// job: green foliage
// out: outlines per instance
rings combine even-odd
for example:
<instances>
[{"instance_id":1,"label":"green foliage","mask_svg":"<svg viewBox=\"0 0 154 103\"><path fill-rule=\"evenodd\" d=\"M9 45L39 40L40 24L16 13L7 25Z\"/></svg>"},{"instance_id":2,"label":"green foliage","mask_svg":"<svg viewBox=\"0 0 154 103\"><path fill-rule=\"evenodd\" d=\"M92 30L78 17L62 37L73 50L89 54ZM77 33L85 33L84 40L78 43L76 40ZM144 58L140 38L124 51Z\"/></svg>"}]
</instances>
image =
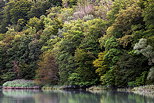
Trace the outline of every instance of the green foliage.
<instances>
[{"instance_id":1,"label":"green foliage","mask_svg":"<svg viewBox=\"0 0 154 103\"><path fill-rule=\"evenodd\" d=\"M144 5L145 7L143 13L144 20L146 25L146 30L147 28L146 33L147 35L152 36L154 32L154 11L153 13L154 9L154 1L152 0L149 0L145 1Z\"/></svg>"},{"instance_id":2,"label":"green foliage","mask_svg":"<svg viewBox=\"0 0 154 103\"><path fill-rule=\"evenodd\" d=\"M112 8L107 14L109 21L109 22L111 25L114 21L115 23L115 20L117 16L117 15L119 12L120 11L127 8L127 7L131 7L133 3L134 4L136 5L137 2L138 4L138 0L121 0L123 1L119 0L114 0L112 7L111 5Z\"/></svg>"},{"instance_id":3,"label":"green foliage","mask_svg":"<svg viewBox=\"0 0 154 103\"><path fill-rule=\"evenodd\" d=\"M73 20L73 16L74 10L73 8L64 8L60 10L61 14L59 17L62 21L68 21Z\"/></svg>"},{"instance_id":4,"label":"green foliage","mask_svg":"<svg viewBox=\"0 0 154 103\"><path fill-rule=\"evenodd\" d=\"M47 10L51 7L51 3L47 0L43 1L39 1L35 3L32 3L32 5L33 5L27 13L29 14L27 14L28 18L38 17L39 19L40 16L45 14L46 13L46 9ZM57 1L58 0L56 0L56 1Z\"/></svg>"},{"instance_id":5,"label":"green foliage","mask_svg":"<svg viewBox=\"0 0 154 103\"><path fill-rule=\"evenodd\" d=\"M119 71L119 72L123 73L118 76L118 75L117 73L117 77L120 77L122 81L120 82L125 82L125 86L126 85L128 84L128 86L132 86L130 85L129 84L129 83L131 84L133 80L133 84L134 86L138 84L139 86L139 81L140 82L143 81L142 84L140 84L141 85L146 82L147 72L149 69L149 67L147 63L147 58L143 57L145 56L139 55L133 55L123 54L120 58L118 62L117 63L118 66L120 70ZM143 76L140 75L143 73ZM119 76L121 75L122 77ZM139 72L136 72L137 71Z\"/></svg>"},{"instance_id":6,"label":"green foliage","mask_svg":"<svg viewBox=\"0 0 154 103\"><path fill-rule=\"evenodd\" d=\"M0 20L2 20L4 18L3 15L3 11L2 13L3 9L4 11L5 1L0 1ZM6 23L4 25L4 20L3 22L1 21L0 24L0 33L2 33L6 32L6 27L5 29Z\"/></svg>"},{"instance_id":7,"label":"green foliage","mask_svg":"<svg viewBox=\"0 0 154 103\"><path fill-rule=\"evenodd\" d=\"M136 80L131 82L128 82L128 86L132 87L137 86L145 85L147 75L147 71L146 71L142 73L140 77L136 77Z\"/></svg>"},{"instance_id":8,"label":"green foliage","mask_svg":"<svg viewBox=\"0 0 154 103\"><path fill-rule=\"evenodd\" d=\"M96 81L97 83L97 79L98 79L95 73L95 68L93 66L93 61L95 60L95 56L96 57L98 52L100 51L98 39L101 35L102 31L104 31L105 27L105 22L103 20L99 19L92 19L94 20L90 20L86 22L85 23L85 35L84 33L85 38L82 41L79 47L79 48L76 49L75 56L75 60L77 63L77 67L78 67L76 71L77 73L81 75L81 78L83 82L87 82Z\"/></svg>"},{"instance_id":9,"label":"green foliage","mask_svg":"<svg viewBox=\"0 0 154 103\"><path fill-rule=\"evenodd\" d=\"M76 48L77 45L78 47L78 43L80 43L79 35L82 35L82 32L78 32L78 34L74 35L71 36L67 38L66 36L65 41L63 40L61 43L60 51L57 56L58 56L58 64L60 64L59 68L60 70L60 76L63 82L67 80L67 77L71 72L72 74L73 68L74 68L76 64L72 62L74 62L73 54ZM67 43L66 41L67 39ZM66 78L64 78L65 76Z\"/></svg>"},{"instance_id":10,"label":"green foliage","mask_svg":"<svg viewBox=\"0 0 154 103\"><path fill-rule=\"evenodd\" d=\"M59 6L57 7L53 7L47 10L48 15L46 15L50 18L55 18L59 16L59 13L61 13L61 9L63 9Z\"/></svg>"},{"instance_id":11,"label":"green foliage","mask_svg":"<svg viewBox=\"0 0 154 103\"><path fill-rule=\"evenodd\" d=\"M24 22L27 22L23 19L18 19L17 25L15 26L14 27L15 31L22 31L20 30L24 29L24 26L27 24Z\"/></svg>"},{"instance_id":12,"label":"green foliage","mask_svg":"<svg viewBox=\"0 0 154 103\"><path fill-rule=\"evenodd\" d=\"M11 18L10 20L12 24L17 24L18 19L22 19L27 20L28 19L27 16L27 12L30 10L31 6L31 2L30 2L26 0L22 0L18 1L15 1L17 2L13 1L9 2L7 6L6 7L6 8L10 8L8 12L11 14L9 14Z\"/></svg>"},{"instance_id":13,"label":"green foliage","mask_svg":"<svg viewBox=\"0 0 154 103\"><path fill-rule=\"evenodd\" d=\"M115 37L112 36L112 37L106 40L104 46L106 50L106 51L112 49L113 48L117 48L118 46L118 44Z\"/></svg>"},{"instance_id":14,"label":"green foliage","mask_svg":"<svg viewBox=\"0 0 154 103\"><path fill-rule=\"evenodd\" d=\"M61 6L62 4L62 0L49 0L49 2L56 6Z\"/></svg>"},{"instance_id":15,"label":"green foliage","mask_svg":"<svg viewBox=\"0 0 154 103\"><path fill-rule=\"evenodd\" d=\"M65 7L69 7L67 6L71 7L77 3L77 0L62 0L63 6Z\"/></svg>"},{"instance_id":16,"label":"green foliage","mask_svg":"<svg viewBox=\"0 0 154 103\"><path fill-rule=\"evenodd\" d=\"M149 80L154 80L154 75L153 77L154 73L154 67L151 67L147 78Z\"/></svg>"},{"instance_id":17,"label":"green foliage","mask_svg":"<svg viewBox=\"0 0 154 103\"><path fill-rule=\"evenodd\" d=\"M145 83L147 75L147 71L146 71L142 73L141 76L136 78L136 84L137 86L144 85L145 85Z\"/></svg>"},{"instance_id":18,"label":"green foliage","mask_svg":"<svg viewBox=\"0 0 154 103\"><path fill-rule=\"evenodd\" d=\"M135 6L128 7L126 10L121 10L117 16L117 18L116 18L114 23L113 23L111 28L114 28L110 30L112 30L111 33L113 35L116 37L121 37L125 35L130 35L132 33L131 29L131 25L136 25L134 24L143 23L141 22L142 18L141 15L142 11L141 8L135 5Z\"/></svg>"},{"instance_id":19,"label":"green foliage","mask_svg":"<svg viewBox=\"0 0 154 103\"><path fill-rule=\"evenodd\" d=\"M104 59L107 61L109 61L114 64L115 63L119 60L118 54L119 56L121 53L121 51L117 49L111 49L104 55Z\"/></svg>"},{"instance_id":20,"label":"green foliage","mask_svg":"<svg viewBox=\"0 0 154 103\"><path fill-rule=\"evenodd\" d=\"M38 30L43 29L43 24L42 20L39 19L35 17L34 17L30 19L27 24L28 27L31 27L36 29L36 31L40 31Z\"/></svg>"},{"instance_id":21,"label":"green foliage","mask_svg":"<svg viewBox=\"0 0 154 103\"><path fill-rule=\"evenodd\" d=\"M114 84L115 80L113 79L115 79L114 74L114 70L112 69L108 71L105 75L101 76L101 79L99 80L101 80L103 85L110 86L114 86L115 82Z\"/></svg>"},{"instance_id":22,"label":"green foliage","mask_svg":"<svg viewBox=\"0 0 154 103\"><path fill-rule=\"evenodd\" d=\"M50 17L44 17L43 20L44 18L43 22L44 26L43 35L41 35L41 39L45 42L53 37L54 39L54 35L55 37L58 33L58 30L62 28L62 22L60 20L56 19L56 18L52 20Z\"/></svg>"},{"instance_id":23,"label":"green foliage","mask_svg":"<svg viewBox=\"0 0 154 103\"><path fill-rule=\"evenodd\" d=\"M151 36L147 38L148 40L147 39L148 44L150 44L153 48L154 46L154 36Z\"/></svg>"},{"instance_id":24,"label":"green foliage","mask_svg":"<svg viewBox=\"0 0 154 103\"><path fill-rule=\"evenodd\" d=\"M11 48L7 48L6 53L6 55L4 55L8 58L4 59L6 63L6 65L4 65L3 69L7 68L7 71L15 72L14 73L16 76L16 78L21 78L30 79L34 78L35 73L35 69L37 68L36 62L38 59L38 57L41 53L40 48L41 50L41 42L35 39L36 40L32 40L32 36L28 36L21 34L19 36L19 34L14 37L14 40L10 41L11 42L10 44Z\"/></svg>"},{"instance_id":25,"label":"green foliage","mask_svg":"<svg viewBox=\"0 0 154 103\"><path fill-rule=\"evenodd\" d=\"M153 81L154 48L153 23L153 10L154 4L153 0L47 0L43 1L15 0L11 0L5 4L4 2L0 3L0 79L0 83L10 80L23 78L24 79L36 79L37 82L41 84L48 84L52 85L54 84L89 85L97 85L101 84L105 86L118 87L137 86L147 84L151 84Z\"/></svg>"},{"instance_id":26,"label":"green foliage","mask_svg":"<svg viewBox=\"0 0 154 103\"><path fill-rule=\"evenodd\" d=\"M2 75L1 74L1 79L7 81L11 80L15 78L15 73L13 72L8 72L6 73Z\"/></svg>"},{"instance_id":27,"label":"green foliage","mask_svg":"<svg viewBox=\"0 0 154 103\"><path fill-rule=\"evenodd\" d=\"M24 20L24 24L25 23L31 18L35 17L39 18L41 15L45 15L46 14L46 10L50 8L50 7L54 5L51 4L57 5L57 6L62 4L59 4L63 1L59 0L57 1L49 0L32 2L32 1L23 0L13 1L12 0L10 1L5 5L4 6L4 10L3 8L1 13L0 11L0 19L1 19L4 21L0 23L0 28L1 26L0 32L2 32L2 33L7 31L6 27L10 25L10 24L14 26L16 31L20 31L27 25L19 23L19 20ZM1 5L0 8L1 10Z\"/></svg>"},{"instance_id":28,"label":"green foliage","mask_svg":"<svg viewBox=\"0 0 154 103\"><path fill-rule=\"evenodd\" d=\"M68 81L70 85L79 85L81 81L81 78L79 74L77 73L73 73L69 75L71 76L68 77Z\"/></svg>"},{"instance_id":29,"label":"green foliage","mask_svg":"<svg viewBox=\"0 0 154 103\"><path fill-rule=\"evenodd\" d=\"M119 56L122 52L119 48L118 50L119 46L119 45L115 37L111 36L113 37L107 37L107 39L105 34L104 38L101 38L100 41L100 45L104 47L105 49L105 54L103 58L105 62L106 60L109 66L110 65L110 66L114 64L119 60ZM110 60L110 63L109 62Z\"/></svg>"}]
</instances>

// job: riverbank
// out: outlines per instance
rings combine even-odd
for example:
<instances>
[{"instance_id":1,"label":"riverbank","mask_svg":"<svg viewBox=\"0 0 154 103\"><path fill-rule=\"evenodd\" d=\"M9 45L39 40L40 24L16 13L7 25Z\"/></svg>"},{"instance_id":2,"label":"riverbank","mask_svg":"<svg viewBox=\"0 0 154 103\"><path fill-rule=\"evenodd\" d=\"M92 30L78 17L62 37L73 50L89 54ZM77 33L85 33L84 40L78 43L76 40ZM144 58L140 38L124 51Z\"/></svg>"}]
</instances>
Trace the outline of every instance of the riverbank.
<instances>
[{"instance_id":1,"label":"riverbank","mask_svg":"<svg viewBox=\"0 0 154 103\"><path fill-rule=\"evenodd\" d=\"M62 90L43 91L27 90L2 90L4 91L0 92L0 103L29 103L35 101L38 103L153 103L154 98L143 97L145 96L138 95L131 93L121 92L107 91L103 91L99 93L91 92L83 90Z\"/></svg>"},{"instance_id":2,"label":"riverbank","mask_svg":"<svg viewBox=\"0 0 154 103\"><path fill-rule=\"evenodd\" d=\"M86 86L72 85L60 85L62 86L58 85L53 85L55 86L43 86L41 89L44 91L57 90L85 90L91 86Z\"/></svg>"},{"instance_id":3,"label":"riverbank","mask_svg":"<svg viewBox=\"0 0 154 103\"><path fill-rule=\"evenodd\" d=\"M61 85L56 85L50 86L52 85L47 85L42 87L38 85L32 80L26 80L20 79L18 80L8 81L3 84L3 86L0 86L0 89L27 89L40 89L44 91L60 90L84 90L92 92L100 92L104 90L109 90L123 92L130 92L141 95L147 96L154 97L154 85L150 85L142 86L131 88L116 88L101 86L102 85L98 86L86 86L70 85L65 85L59 86Z\"/></svg>"},{"instance_id":4,"label":"riverbank","mask_svg":"<svg viewBox=\"0 0 154 103\"><path fill-rule=\"evenodd\" d=\"M132 90L133 93L146 96L150 97L154 97L154 85L148 85L144 86L134 87Z\"/></svg>"},{"instance_id":5,"label":"riverbank","mask_svg":"<svg viewBox=\"0 0 154 103\"><path fill-rule=\"evenodd\" d=\"M101 86L93 86L89 88L85 89L92 92L99 92L103 90L109 90L121 92L128 92L141 95L154 98L154 85L147 85L143 86L136 87L124 88L109 88Z\"/></svg>"}]
</instances>

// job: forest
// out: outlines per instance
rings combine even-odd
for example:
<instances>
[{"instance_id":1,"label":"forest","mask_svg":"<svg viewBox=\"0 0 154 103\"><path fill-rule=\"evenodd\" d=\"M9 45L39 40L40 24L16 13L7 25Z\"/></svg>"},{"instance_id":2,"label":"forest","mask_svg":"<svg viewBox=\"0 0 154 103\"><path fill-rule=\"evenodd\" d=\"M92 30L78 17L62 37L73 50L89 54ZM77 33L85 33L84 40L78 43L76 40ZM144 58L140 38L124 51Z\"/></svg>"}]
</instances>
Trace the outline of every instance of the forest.
<instances>
[{"instance_id":1,"label":"forest","mask_svg":"<svg viewBox=\"0 0 154 103\"><path fill-rule=\"evenodd\" d=\"M89 85L101 85L109 87L114 87L116 88L140 86L150 84L154 84L154 0L4 0L6 1L0 0L0 85L7 81L18 79L34 80L41 85L82 85L80 86Z\"/></svg>"}]
</instances>

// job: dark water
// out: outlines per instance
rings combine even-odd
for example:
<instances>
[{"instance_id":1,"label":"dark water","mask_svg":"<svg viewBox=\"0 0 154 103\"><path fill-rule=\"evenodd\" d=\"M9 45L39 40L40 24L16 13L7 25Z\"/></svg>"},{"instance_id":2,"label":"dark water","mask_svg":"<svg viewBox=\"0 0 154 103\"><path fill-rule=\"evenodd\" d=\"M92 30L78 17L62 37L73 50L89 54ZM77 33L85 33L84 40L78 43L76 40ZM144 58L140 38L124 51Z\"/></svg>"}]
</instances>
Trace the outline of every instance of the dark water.
<instances>
[{"instance_id":1,"label":"dark water","mask_svg":"<svg viewBox=\"0 0 154 103\"><path fill-rule=\"evenodd\" d=\"M1 89L0 94L0 103L154 103L154 98L148 97L146 97L138 95L131 93L116 92L110 91L104 91L97 93L88 92L84 91L57 91L43 92L36 90L4 90L2 91Z\"/></svg>"}]
</instances>

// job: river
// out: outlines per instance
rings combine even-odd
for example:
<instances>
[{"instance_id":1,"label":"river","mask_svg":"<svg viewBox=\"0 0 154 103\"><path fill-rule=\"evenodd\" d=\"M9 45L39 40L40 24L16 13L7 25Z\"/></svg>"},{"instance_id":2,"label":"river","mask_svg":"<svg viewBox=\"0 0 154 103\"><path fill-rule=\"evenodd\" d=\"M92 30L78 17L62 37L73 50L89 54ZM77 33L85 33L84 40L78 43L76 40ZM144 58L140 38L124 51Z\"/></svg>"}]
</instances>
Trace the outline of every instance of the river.
<instances>
[{"instance_id":1,"label":"river","mask_svg":"<svg viewBox=\"0 0 154 103\"><path fill-rule=\"evenodd\" d=\"M58 90L50 91L43 92L38 90L0 90L0 103L154 103L154 98L148 97L143 96L131 93L120 92L110 91L95 92L95 93L84 91L62 91Z\"/></svg>"}]
</instances>

